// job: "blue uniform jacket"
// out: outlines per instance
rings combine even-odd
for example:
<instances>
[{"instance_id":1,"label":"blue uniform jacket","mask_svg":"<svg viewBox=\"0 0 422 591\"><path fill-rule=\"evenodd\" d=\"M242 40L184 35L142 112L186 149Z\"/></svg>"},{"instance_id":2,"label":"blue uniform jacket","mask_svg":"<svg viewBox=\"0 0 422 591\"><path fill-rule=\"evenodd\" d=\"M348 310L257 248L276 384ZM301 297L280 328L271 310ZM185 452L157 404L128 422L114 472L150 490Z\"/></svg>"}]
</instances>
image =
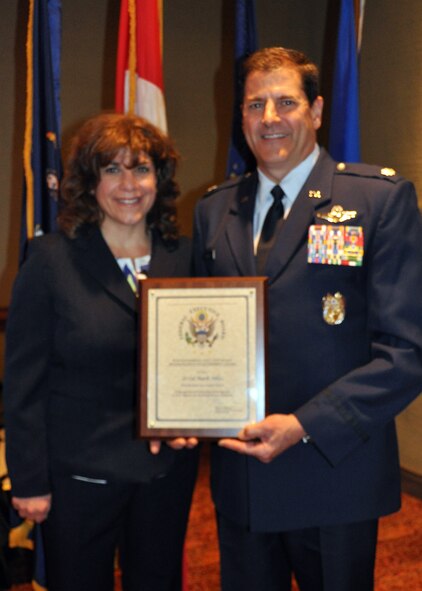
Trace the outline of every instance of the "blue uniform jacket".
<instances>
[{"instance_id":1,"label":"blue uniform jacket","mask_svg":"<svg viewBox=\"0 0 422 591\"><path fill-rule=\"evenodd\" d=\"M213 452L212 473L213 497L218 511L240 524L248 524L254 531L277 531L366 520L393 512L400 507L400 475L394 418L422 389L422 224L413 185L390 170L362 164L338 165L322 149L320 157L297 198L266 262L269 280L268 347L268 366L269 413L294 413L312 439L312 443L299 443L268 464L216 447ZM194 247L196 274L204 276L255 275L252 230L252 219L258 174L254 173L235 181L228 181L208 194L197 206L195 214ZM364 253L362 266L307 263L309 226L317 224L352 225L363 229ZM325 296L338 294L344 305L344 320L338 324L328 324L323 315Z\"/></svg>"}]
</instances>

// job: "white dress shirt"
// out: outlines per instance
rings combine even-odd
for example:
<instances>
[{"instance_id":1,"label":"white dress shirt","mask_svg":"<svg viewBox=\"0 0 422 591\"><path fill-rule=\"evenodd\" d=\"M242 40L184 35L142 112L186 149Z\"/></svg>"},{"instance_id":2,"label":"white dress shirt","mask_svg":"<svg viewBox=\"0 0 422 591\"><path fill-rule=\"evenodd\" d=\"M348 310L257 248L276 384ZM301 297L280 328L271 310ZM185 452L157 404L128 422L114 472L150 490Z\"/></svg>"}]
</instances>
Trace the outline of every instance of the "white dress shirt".
<instances>
[{"instance_id":1,"label":"white dress shirt","mask_svg":"<svg viewBox=\"0 0 422 591\"><path fill-rule=\"evenodd\" d=\"M311 154L285 176L279 184L285 194L282 200L284 208L284 220L288 217L291 208L314 166L319 156L320 150L319 146L316 144ZM271 180L258 168L258 186L255 205L253 223L254 249L255 254L266 215L273 202L273 198L271 191L275 183Z\"/></svg>"}]
</instances>

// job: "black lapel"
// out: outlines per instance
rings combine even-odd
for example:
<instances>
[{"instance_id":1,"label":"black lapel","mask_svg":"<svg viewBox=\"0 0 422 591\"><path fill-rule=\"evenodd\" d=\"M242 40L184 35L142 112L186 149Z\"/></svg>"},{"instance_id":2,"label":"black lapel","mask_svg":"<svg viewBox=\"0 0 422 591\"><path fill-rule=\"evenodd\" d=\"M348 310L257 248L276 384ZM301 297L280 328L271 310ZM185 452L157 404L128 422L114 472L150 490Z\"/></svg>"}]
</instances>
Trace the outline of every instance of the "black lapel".
<instances>
[{"instance_id":1,"label":"black lapel","mask_svg":"<svg viewBox=\"0 0 422 591\"><path fill-rule=\"evenodd\" d=\"M273 248L268 256L266 270L271 282L282 273L291 258L307 238L309 226L314 223L315 211L331 200L332 182L335 169L335 163L323 148L318 160L296 199L291 210L280 231Z\"/></svg>"},{"instance_id":2,"label":"black lapel","mask_svg":"<svg viewBox=\"0 0 422 591\"><path fill-rule=\"evenodd\" d=\"M228 242L233 256L236 262L240 275L250 276L255 274L255 267L253 247L253 216L258 179L257 171L255 171L236 187L228 214L226 229L225 229Z\"/></svg>"},{"instance_id":3,"label":"black lapel","mask_svg":"<svg viewBox=\"0 0 422 591\"><path fill-rule=\"evenodd\" d=\"M117 299L132 311L136 311L136 298L113 255L105 242L99 229L97 226L87 226L82 228L80 233L74 241L75 245L75 251L80 263L85 269L103 288L107 292L113 297Z\"/></svg>"}]
</instances>

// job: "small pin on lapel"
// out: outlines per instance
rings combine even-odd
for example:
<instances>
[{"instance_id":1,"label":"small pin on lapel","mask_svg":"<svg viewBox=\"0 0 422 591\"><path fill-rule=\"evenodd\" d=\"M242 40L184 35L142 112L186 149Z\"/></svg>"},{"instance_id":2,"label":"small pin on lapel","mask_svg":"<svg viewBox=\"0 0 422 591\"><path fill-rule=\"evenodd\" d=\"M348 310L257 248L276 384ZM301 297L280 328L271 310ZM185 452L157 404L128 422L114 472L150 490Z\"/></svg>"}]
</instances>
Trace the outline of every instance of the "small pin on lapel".
<instances>
[{"instance_id":1,"label":"small pin on lapel","mask_svg":"<svg viewBox=\"0 0 422 591\"><path fill-rule=\"evenodd\" d=\"M322 194L321 194L320 190L309 190L308 196L309 198L320 199L322 198Z\"/></svg>"}]
</instances>

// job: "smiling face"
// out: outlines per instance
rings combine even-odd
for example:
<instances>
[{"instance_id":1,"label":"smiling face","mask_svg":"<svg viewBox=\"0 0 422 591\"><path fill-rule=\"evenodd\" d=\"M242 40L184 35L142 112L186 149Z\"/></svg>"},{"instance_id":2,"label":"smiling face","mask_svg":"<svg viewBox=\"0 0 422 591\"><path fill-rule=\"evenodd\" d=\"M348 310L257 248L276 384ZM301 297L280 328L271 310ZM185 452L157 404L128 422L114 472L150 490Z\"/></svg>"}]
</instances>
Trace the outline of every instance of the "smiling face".
<instances>
[{"instance_id":1,"label":"smiling face","mask_svg":"<svg viewBox=\"0 0 422 591\"><path fill-rule=\"evenodd\" d=\"M95 191L95 196L102 214L101 229L109 231L119 231L124 227L137 228L146 231L146 217L156 199L157 186L155 167L150 157L146 153L141 153L137 163L133 167L131 154L126 150L120 150L112 162L100 169L100 180Z\"/></svg>"},{"instance_id":2,"label":"smiling face","mask_svg":"<svg viewBox=\"0 0 422 591\"><path fill-rule=\"evenodd\" d=\"M245 83L244 101L242 106L243 124L243 131L248 144L255 156L259 169L274 182L278 182L312 152L316 141L316 130L320 127L323 107L323 98L318 96L311 106L303 89L301 77L297 70L292 66L269 71L254 71L249 74Z\"/></svg>"}]
</instances>

